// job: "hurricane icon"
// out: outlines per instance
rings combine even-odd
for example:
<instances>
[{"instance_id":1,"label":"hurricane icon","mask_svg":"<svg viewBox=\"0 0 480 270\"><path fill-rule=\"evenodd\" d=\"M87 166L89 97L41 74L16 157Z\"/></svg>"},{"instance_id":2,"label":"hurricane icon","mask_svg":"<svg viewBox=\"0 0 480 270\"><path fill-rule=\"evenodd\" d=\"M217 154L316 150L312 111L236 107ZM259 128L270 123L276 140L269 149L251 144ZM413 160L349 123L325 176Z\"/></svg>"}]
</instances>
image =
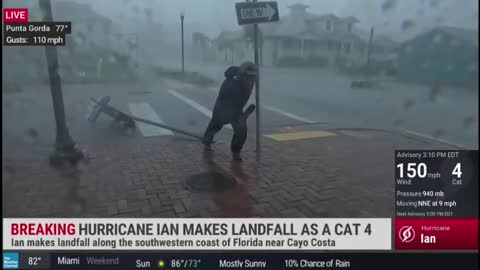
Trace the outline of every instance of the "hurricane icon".
<instances>
[{"instance_id":1,"label":"hurricane icon","mask_svg":"<svg viewBox=\"0 0 480 270\"><path fill-rule=\"evenodd\" d=\"M409 243L413 241L415 237L415 231L412 226L403 226L399 231L399 238L401 239L402 243Z\"/></svg>"}]
</instances>

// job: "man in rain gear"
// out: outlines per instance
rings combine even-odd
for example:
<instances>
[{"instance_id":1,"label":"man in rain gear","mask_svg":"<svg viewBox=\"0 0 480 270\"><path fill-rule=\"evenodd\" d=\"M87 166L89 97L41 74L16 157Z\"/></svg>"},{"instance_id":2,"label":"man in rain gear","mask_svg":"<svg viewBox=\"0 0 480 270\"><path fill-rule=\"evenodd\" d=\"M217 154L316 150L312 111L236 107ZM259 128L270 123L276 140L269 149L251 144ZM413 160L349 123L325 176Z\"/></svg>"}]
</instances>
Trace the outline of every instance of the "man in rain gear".
<instances>
[{"instance_id":1,"label":"man in rain gear","mask_svg":"<svg viewBox=\"0 0 480 270\"><path fill-rule=\"evenodd\" d=\"M256 80L257 72L257 67L252 62L246 62L238 66L231 66L224 72L225 79L220 89L214 108L211 120L203 137L203 143L207 151L211 151L210 147L216 134L222 129L224 125L231 124L233 128L234 132L231 143L231 150L234 160L241 160L240 154L247 137L247 125L246 121L247 116L243 109L250 97Z\"/></svg>"}]
</instances>

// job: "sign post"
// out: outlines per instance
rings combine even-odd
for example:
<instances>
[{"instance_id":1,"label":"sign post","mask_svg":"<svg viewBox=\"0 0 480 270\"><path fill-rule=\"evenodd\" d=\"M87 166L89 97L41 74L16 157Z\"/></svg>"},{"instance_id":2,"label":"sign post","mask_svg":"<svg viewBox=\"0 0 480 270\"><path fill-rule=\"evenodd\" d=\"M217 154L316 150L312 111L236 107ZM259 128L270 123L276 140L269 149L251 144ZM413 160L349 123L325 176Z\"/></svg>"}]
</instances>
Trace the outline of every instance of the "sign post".
<instances>
[{"instance_id":1,"label":"sign post","mask_svg":"<svg viewBox=\"0 0 480 270\"><path fill-rule=\"evenodd\" d=\"M240 25L252 24L265 23L279 21L278 6L276 2L259 2L255 1L253 2L240 2L235 4L238 23Z\"/></svg>"},{"instance_id":2,"label":"sign post","mask_svg":"<svg viewBox=\"0 0 480 270\"><path fill-rule=\"evenodd\" d=\"M258 24L254 24L254 61L257 68L257 75L255 85L256 89L255 94L255 101L257 109L256 110L256 149L257 153L260 153L261 145L261 131L260 104L260 84L259 86L260 80L259 56L258 49Z\"/></svg>"},{"instance_id":3,"label":"sign post","mask_svg":"<svg viewBox=\"0 0 480 270\"><path fill-rule=\"evenodd\" d=\"M255 93L256 113L256 151L258 155L261 150L261 132L260 87L259 48L259 42L258 38L259 32L258 27L258 23L263 23L279 21L278 6L276 2L258 2L254 0L251 2L243 2L235 4L238 23L239 25L254 24L254 61L257 68L257 76L255 85L256 89Z\"/></svg>"}]
</instances>

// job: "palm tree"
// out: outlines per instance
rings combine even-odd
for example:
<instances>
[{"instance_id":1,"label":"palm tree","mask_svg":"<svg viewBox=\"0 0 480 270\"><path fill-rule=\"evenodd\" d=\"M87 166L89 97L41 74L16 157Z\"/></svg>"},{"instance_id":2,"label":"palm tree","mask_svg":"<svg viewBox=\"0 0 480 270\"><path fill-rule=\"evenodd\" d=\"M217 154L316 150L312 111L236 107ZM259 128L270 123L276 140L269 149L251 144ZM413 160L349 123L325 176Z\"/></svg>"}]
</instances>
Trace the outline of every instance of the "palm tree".
<instances>
[{"instance_id":1,"label":"palm tree","mask_svg":"<svg viewBox=\"0 0 480 270\"><path fill-rule=\"evenodd\" d=\"M253 24L251 25L247 25L243 26L244 39L247 40L248 44L251 44L252 48L254 48L254 44L255 34L254 26ZM258 27L258 40L259 56L259 60L260 64L262 62L263 42L263 33L260 27Z\"/></svg>"}]
</instances>

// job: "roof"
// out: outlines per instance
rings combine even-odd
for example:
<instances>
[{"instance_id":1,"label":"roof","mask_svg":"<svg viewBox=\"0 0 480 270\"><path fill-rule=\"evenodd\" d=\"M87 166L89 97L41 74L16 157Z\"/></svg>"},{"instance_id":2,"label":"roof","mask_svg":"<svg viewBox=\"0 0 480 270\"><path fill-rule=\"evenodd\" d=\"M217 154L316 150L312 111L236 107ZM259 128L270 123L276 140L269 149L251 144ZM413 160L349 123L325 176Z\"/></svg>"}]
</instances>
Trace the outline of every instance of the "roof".
<instances>
[{"instance_id":1,"label":"roof","mask_svg":"<svg viewBox=\"0 0 480 270\"><path fill-rule=\"evenodd\" d=\"M222 31L216 39L215 37L215 41L220 43L223 42L227 42L231 41L238 40L242 39L244 36L244 32L240 30L238 31Z\"/></svg>"},{"instance_id":2,"label":"roof","mask_svg":"<svg viewBox=\"0 0 480 270\"><path fill-rule=\"evenodd\" d=\"M351 16L349 17L341 18L333 14L314 14L307 11L308 6L300 3L297 3L288 7L292 10L289 15L282 17L279 22L260 25L260 28L266 37L270 36L273 37L306 37L316 39L323 39L328 36L331 38L341 38L354 38L351 33L339 33L335 32L333 33L325 31L313 23L326 20L330 20L335 23L346 22L356 23L359 20ZM297 11L301 9L301 13Z\"/></svg>"},{"instance_id":3,"label":"roof","mask_svg":"<svg viewBox=\"0 0 480 270\"><path fill-rule=\"evenodd\" d=\"M298 13L294 13L282 17L279 21L266 24L262 24L258 27L265 37L283 37L304 38L317 40L330 39L361 40L355 35L348 32L329 32L315 25L314 22L329 19L335 22L350 22L355 23L359 21L353 16L341 18L333 14L323 14L319 15L304 11ZM243 38L244 36L242 31L224 31L216 38L217 42L238 40ZM295 4L288 7L295 9L306 9L308 6L301 4Z\"/></svg>"},{"instance_id":4,"label":"roof","mask_svg":"<svg viewBox=\"0 0 480 270\"><path fill-rule=\"evenodd\" d=\"M349 17L343 18L343 21L353 23L359 23L359 21L356 17L352 16L347 16Z\"/></svg>"},{"instance_id":5,"label":"roof","mask_svg":"<svg viewBox=\"0 0 480 270\"><path fill-rule=\"evenodd\" d=\"M288 8L293 9L306 9L310 6L301 3L297 3L295 4L289 5Z\"/></svg>"},{"instance_id":6,"label":"roof","mask_svg":"<svg viewBox=\"0 0 480 270\"><path fill-rule=\"evenodd\" d=\"M399 46L400 43L394 40L390 37L386 35L382 34L379 34L374 32L373 37L373 41L372 39L373 46L378 46L383 47L389 49L393 49ZM353 33L357 35L361 40L367 43L369 42L370 38L370 31L358 28L353 28Z\"/></svg>"},{"instance_id":7,"label":"roof","mask_svg":"<svg viewBox=\"0 0 480 270\"><path fill-rule=\"evenodd\" d=\"M294 16L290 15L282 17L280 21L278 22L260 25L260 28L266 37L270 36L281 37L299 37L306 32L310 32L318 39L322 38L327 35L333 38L335 35L344 37L353 38L351 33L341 33L335 32L331 33L317 27L312 23L328 19L338 22L350 21L354 22L358 21L355 17L340 18L333 14L325 14L319 15L307 12L303 12L301 18L297 15Z\"/></svg>"},{"instance_id":8,"label":"roof","mask_svg":"<svg viewBox=\"0 0 480 270\"><path fill-rule=\"evenodd\" d=\"M315 30L316 31L308 30L299 32L286 34L281 32L277 32L267 35L271 37L284 38L310 39L311 40L334 40L355 41L362 41L358 36L351 33L345 32L332 32L321 30L323 31Z\"/></svg>"},{"instance_id":9,"label":"roof","mask_svg":"<svg viewBox=\"0 0 480 270\"><path fill-rule=\"evenodd\" d=\"M194 32L192 35L192 37L203 40L210 41L210 39L206 34L199 32Z\"/></svg>"},{"instance_id":10,"label":"roof","mask_svg":"<svg viewBox=\"0 0 480 270\"><path fill-rule=\"evenodd\" d=\"M407 40L402 44L407 44L415 41L419 38L423 36L431 34L433 32L441 32L457 39L464 42L469 43L477 47L478 47L478 31L474 30L448 26L440 26L421 33L411 39Z\"/></svg>"},{"instance_id":11,"label":"roof","mask_svg":"<svg viewBox=\"0 0 480 270\"><path fill-rule=\"evenodd\" d=\"M294 36L299 34L307 30L307 24L305 20L300 20L297 18L287 16L283 18L280 22L273 24L269 25L265 25L265 27L261 26L261 30L265 36Z\"/></svg>"},{"instance_id":12,"label":"roof","mask_svg":"<svg viewBox=\"0 0 480 270\"><path fill-rule=\"evenodd\" d=\"M478 46L478 31L467 29L457 28L459 27L440 26L442 27L437 27L435 30L441 31L446 33L460 40L471 43L477 46Z\"/></svg>"},{"instance_id":13,"label":"roof","mask_svg":"<svg viewBox=\"0 0 480 270\"><path fill-rule=\"evenodd\" d=\"M349 23L358 23L359 21L356 17L350 16L343 18L337 16L333 14L324 14L322 15L314 15L310 18L307 18L308 21L319 21L330 20L336 23L344 22Z\"/></svg>"},{"instance_id":14,"label":"roof","mask_svg":"<svg viewBox=\"0 0 480 270\"><path fill-rule=\"evenodd\" d=\"M101 23L107 25L111 25L112 21L108 18L101 15L95 12L89 4L84 4L75 2L67 1L52 1L52 7L55 20L62 20L86 22Z\"/></svg>"},{"instance_id":15,"label":"roof","mask_svg":"<svg viewBox=\"0 0 480 270\"><path fill-rule=\"evenodd\" d=\"M330 20L334 22L340 22L341 20L341 19L333 14L324 14L320 15L316 15L311 18L306 19L309 21L319 21Z\"/></svg>"}]
</instances>

